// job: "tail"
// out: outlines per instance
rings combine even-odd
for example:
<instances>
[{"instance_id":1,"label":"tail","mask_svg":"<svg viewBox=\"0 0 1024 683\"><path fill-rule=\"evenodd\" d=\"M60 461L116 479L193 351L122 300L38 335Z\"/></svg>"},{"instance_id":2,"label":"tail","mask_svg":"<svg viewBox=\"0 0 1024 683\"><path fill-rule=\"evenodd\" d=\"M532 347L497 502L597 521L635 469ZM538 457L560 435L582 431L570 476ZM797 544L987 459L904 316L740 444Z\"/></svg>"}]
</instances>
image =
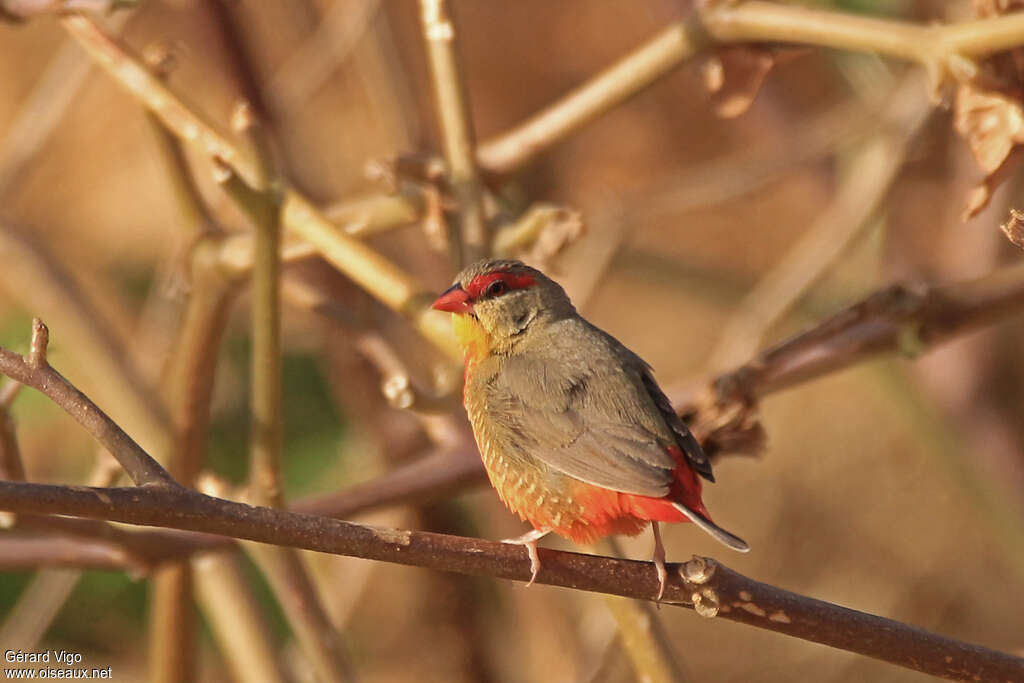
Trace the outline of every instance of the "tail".
<instances>
[{"instance_id":1,"label":"tail","mask_svg":"<svg viewBox=\"0 0 1024 683\"><path fill-rule=\"evenodd\" d=\"M748 544L742 539L716 525L709 519L691 510L681 503L671 502L672 506L685 516L692 522L721 543L728 547L740 552L748 552L750 548Z\"/></svg>"}]
</instances>

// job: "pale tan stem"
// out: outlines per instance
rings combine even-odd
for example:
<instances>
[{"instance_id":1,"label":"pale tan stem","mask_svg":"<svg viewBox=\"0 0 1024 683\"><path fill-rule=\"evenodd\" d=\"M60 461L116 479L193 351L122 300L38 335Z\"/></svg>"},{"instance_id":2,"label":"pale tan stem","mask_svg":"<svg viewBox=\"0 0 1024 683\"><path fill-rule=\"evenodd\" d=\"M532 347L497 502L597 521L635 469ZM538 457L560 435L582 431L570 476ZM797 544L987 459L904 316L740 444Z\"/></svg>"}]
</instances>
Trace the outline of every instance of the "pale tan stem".
<instances>
[{"instance_id":1,"label":"pale tan stem","mask_svg":"<svg viewBox=\"0 0 1024 683\"><path fill-rule=\"evenodd\" d=\"M457 270L489 253L490 238L483 201L483 192L476 165L474 133L468 100L456 52L456 32L447 0L419 0L422 28L434 90L435 101L443 137L448 180L458 205L458 223L449 223L449 246Z\"/></svg>"},{"instance_id":2,"label":"pale tan stem","mask_svg":"<svg viewBox=\"0 0 1024 683\"><path fill-rule=\"evenodd\" d=\"M688 22L680 22L670 26L629 54L564 97L533 115L507 132L482 143L477 151L477 159L481 167L492 173L509 173L601 114L636 94L692 57L703 45L700 31Z\"/></svg>"},{"instance_id":3,"label":"pale tan stem","mask_svg":"<svg viewBox=\"0 0 1024 683\"><path fill-rule=\"evenodd\" d=\"M901 167L909 141L925 120L930 108L916 88L905 88L897 92L897 110L889 110L890 125L867 139L852 151L848 169L834 199L802 237L741 301L720 335L720 340L708 364L713 372L721 372L753 356L773 323L780 319L812 285L834 264L871 222L870 218L877 212Z\"/></svg>"},{"instance_id":4,"label":"pale tan stem","mask_svg":"<svg viewBox=\"0 0 1024 683\"><path fill-rule=\"evenodd\" d=\"M686 680L654 604L648 601L632 600L606 594L603 601L617 623L622 646L628 656L638 680L654 683L681 683ZM596 545L599 553L622 557L624 553L620 543L612 536Z\"/></svg>"},{"instance_id":5,"label":"pale tan stem","mask_svg":"<svg viewBox=\"0 0 1024 683\"><path fill-rule=\"evenodd\" d=\"M285 227L320 250L325 259L384 304L407 317L426 339L451 358L462 360L450 328L449 316L429 309L433 297L414 278L376 251L341 231L305 197L296 191L286 188L281 190L283 208L281 219ZM172 92L118 41L86 17L74 16L63 19L66 28L112 76L158 116L170 130L184 140L239 172L246 184L258 189L262 173L259 160L247 154L196 113Z\"/></svg>"},{"instance_id":6,"label":"pale tan stem","mask_svg":"<svg viewBox=\"0 0 1024 683\"><path fill-rule=\"evenodd\" d=\"M280 666L272 633L256 596L251 592L238 556L226 553L210 553L196 558L192 563L196 581L196 589L199 605L209 623L215 638L236 680L257 683L277 683L287 680Z\"/></svg>"},{"instance_id":7,"label":"pale tan stem","mask_svg":"<svg viewBox=\"0 0 1024 683\"><path fill-rule=\"evenodd\" d=\"M183 102L179 96L173 93L123 44L88 17L72 14L60 19L65 28L101 67L107 70L117 81L159 118L168 128L185 141L202 149L208 156L221 159L236 169L248 183L256 187L262 187L262 176L256 159L242 153L237 143L219 127L201 115L197 109Z\"/></svg>"}]
</instances>

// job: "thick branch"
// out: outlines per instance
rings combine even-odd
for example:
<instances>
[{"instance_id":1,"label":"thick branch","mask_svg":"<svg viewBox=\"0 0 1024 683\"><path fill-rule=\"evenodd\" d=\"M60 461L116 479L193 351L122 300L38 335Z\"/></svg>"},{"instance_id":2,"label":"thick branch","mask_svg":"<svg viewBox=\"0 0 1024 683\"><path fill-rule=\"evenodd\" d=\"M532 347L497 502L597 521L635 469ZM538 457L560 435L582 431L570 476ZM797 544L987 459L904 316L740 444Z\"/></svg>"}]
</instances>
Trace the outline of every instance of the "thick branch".
<instances>
[{"instance_id":1,"label":"thick branch","mask_svg":"<svg viewBox=\"0 0 1024 683\"><path fill-rule=\"evenodd\" d=\"M217 499L183 488L91 488L0 482L0 508L18 513L64 514L137 524L195 530L261 542L455 572L524 581L530 578L529 560L521 548L500 543L422 532L379 528ZM670 572L663 603L693 606L703 616L716 616L870 656L938 676L956 679L971 678L1014 680L1024 676L1024 659L932 634L901 623L833 605L752 581L707 558L696 558ZM542 549L538 583L649 600L656 594L658 582L653 564Z\"/></svg>"}]
</instances>

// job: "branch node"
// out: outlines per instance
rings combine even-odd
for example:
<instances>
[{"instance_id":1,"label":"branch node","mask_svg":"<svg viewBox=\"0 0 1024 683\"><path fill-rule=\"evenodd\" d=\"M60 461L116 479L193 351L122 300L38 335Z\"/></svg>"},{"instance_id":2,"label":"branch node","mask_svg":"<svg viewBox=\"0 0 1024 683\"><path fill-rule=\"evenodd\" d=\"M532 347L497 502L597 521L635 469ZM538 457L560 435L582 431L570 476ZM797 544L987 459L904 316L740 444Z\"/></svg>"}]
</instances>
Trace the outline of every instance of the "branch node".
<instances>
[{"instance_id":1,"label":"branch node","mask_svg":"<svg viewBox=\"0 0 1024 683\"><path fill-rule=\"evenodd\" d=\"M47 326L38 318L34 318L32 325L32 332L29 355L27 361L29 366L37 370L47 367L47 361L46 357L49 338L49 332Z\"/></svg>"},{"instance_id":2,"label":"branch node","mask_svg":"<svg viewBox=\"0 0 1024 683\"><path fill-rule=\"evenodd\" d=\"M212 159L212 172L213 180L219 185L224 185L233 177L234 173L230 165L222 158L215 155Z\"/></svg>"},{"instance_id":3,"label":"branch node","mask_svg":"<svg viewBox=\"0 0 1024 683\"><path fill-rule=\"evenodd\" d=\"M713 588L709 587L704 587L696 591L694 591L691 596L694 610L698 615L707 618L713 618L718 615L720 602L717 594Z\"/></svg>"},{"instance_id":4,"label":"branch node","mask_svg":"<svg viewBox=\"0 0 1024 683\"><path fill-rule=\"evenodd\" d=\"M235 132L241 134L249 131L255 126L255 116L252 105L246 100L240 100L235 105L231 114L230 121L231 129Z\"/></svg>"},{"instance_id":5,"label":"branch node","mask_svg":"<svg viewBox=\"0 0 1024 683\"><path fill-rule=\"evenodd\" d=\"M149 44L143 49L142 58L158 77L163 80L167 79L173 70L177 68L177 59L170 45L164 41L156 41Z\"/></svg>"},{"instance_id":6,"label":"branch node","mask_svg":"<svg viewBox=\"0 0 1024 683\"><path fill-rule=\"evenodd\" d=\"M707 583L714 576L716 569L716 564L709 558L694 555L692 559L679 567L679 574L682 579L688 583L700 585Z\"/></svg>"}]
</instances>

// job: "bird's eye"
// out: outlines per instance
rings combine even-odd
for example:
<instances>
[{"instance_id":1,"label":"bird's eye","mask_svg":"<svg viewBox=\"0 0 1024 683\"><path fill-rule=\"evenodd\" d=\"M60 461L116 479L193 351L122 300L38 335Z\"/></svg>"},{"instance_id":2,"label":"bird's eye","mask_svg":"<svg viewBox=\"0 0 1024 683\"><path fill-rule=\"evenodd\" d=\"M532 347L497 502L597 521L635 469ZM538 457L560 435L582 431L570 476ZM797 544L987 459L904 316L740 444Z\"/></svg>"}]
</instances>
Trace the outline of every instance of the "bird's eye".
<instances>
[{"instance_id":1,"label":"bird's eye","mask_svg":"<svg viewBox=\"0 0 1024 683\"><path fill-rule=\"evenodd\" d=\"M505 293L508 288L507 284L501 280L496 280L489 285L486 290L486 294L490 297L496 297Z\"/></svg>"}]
</instances>

